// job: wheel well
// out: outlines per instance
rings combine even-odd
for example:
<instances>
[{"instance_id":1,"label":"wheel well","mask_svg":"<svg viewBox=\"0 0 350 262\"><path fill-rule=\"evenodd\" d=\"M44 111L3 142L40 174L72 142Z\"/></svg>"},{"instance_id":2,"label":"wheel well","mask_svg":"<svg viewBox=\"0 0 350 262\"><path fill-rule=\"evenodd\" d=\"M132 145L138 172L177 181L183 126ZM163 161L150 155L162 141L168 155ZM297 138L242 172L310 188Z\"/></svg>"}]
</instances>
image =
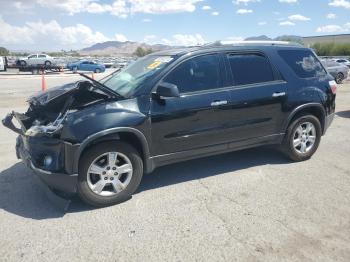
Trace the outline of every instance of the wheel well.
<instances>
[{"instance_id":1,"label":"wheel well","mask_svg":"<svg viewBox=\"0 0 350 262\"><path fill-rule=\"evenodd\" d=\"M300 117L309 114L314 116L317 117L321 124L322 132L324 131L325 121L325 116L323 111L320 107L316 106L311 106L302 109L295 114L289 122L288 126L295 120Z\"/></svg>"},{"instance_id":2,"label":"wheel well","mask_svg":"<svg viewBox=\"0 0 350 262\"><path fill-rule=\"evenodd\" d=\"M137 135L134 134L130 132L120 132L116 133L103 136L94 140L86 146L83 150L80 155L79 160L80 161L82 155L93 146L102 142L115 141L122 141L127 143L134 147L139 153L145 164L146 160L146 153L142 143Z\"/></svg>"}]
</instances>

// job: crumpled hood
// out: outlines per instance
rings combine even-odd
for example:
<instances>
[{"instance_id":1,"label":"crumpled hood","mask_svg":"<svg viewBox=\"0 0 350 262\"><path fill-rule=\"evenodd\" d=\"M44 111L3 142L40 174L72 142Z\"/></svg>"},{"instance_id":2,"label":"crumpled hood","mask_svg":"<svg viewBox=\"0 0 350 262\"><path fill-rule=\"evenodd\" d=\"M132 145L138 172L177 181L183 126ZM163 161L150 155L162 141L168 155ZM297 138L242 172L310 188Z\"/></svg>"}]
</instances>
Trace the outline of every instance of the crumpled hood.
<instances>
[{"instance_id":1,"label":"crumpled hood","mask_svg":"<svg viewBox=\"0 0 350 262\"><path fill-rule=\"evenodd\" d=\"M69 95L74 91L79 88L79 83L83 81L79 81L77 82L71 83L64 85L52 88L48 90L44 91L42 91L32 96L27 100L30 104L43 106L47 104L60 97Z\"/></svg>"},{"instance_id":2,"label":"crumpled hood","mask_svg":"<svg viewBox=\"0 0 350 262\"><path fill-rule=\"evenodd\" d=\"M67 115L72 111L78 111L91 106L105 101L109 101L110 97L102 91L94 87L90 81L79 81L74 83L64 85L49 89L48 91L40 92L28 99L29 107L26 113L22 114L14 112L7 115L3 122L4 125L17 133L22 134L31 135L33 136L37 134L52 135L59 131ZM22 130L17 129L12 121L14 116L19 123Z\"/></svg>"}]
</instances>

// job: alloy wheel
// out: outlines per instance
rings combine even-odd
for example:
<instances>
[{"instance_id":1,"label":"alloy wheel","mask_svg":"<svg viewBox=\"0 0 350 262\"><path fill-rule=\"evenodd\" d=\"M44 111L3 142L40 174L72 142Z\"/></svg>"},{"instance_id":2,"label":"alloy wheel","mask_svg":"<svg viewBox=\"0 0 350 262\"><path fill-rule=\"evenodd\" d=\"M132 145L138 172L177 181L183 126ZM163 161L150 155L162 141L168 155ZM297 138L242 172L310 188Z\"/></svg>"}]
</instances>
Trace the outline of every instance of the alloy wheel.
<instances>
[{"instance_id":1,"label":"alloy wheel","mask_svg":"<svg viewBox=\"0 0 350 262\"><path fill-rule=\"evenodd\" d=\"M99 156L92 162L88 170L87 175L87 183L90 189L96 194L100 196L113 196L123 191L127 187L131 180L133 172L132 164L129 158L125 155L119 152L108 152Z\"/></svg>"},{"instance_id":2,"label":"alloy wheel","mask_svg":"<svg viewBox=\"0 0 350 262\"><path fill-rule=\"evenodd\" d=\"M305 123L301 123L295 131L294 135L293 136L293 146L296 152L300 154L305 154L309 152L314 146L316 141L317 135L315 125L310 122L303 122Z\"/></svg>"}]
</instances>

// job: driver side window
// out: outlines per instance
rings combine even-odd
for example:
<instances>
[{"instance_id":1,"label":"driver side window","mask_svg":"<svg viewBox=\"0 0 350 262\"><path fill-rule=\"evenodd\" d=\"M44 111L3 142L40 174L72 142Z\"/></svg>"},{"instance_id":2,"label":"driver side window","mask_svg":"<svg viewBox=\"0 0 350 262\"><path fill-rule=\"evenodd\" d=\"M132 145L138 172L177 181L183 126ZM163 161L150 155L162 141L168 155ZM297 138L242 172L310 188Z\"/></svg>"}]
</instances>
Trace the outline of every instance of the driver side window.
<instances>
[{"instance_id":1,"label":"driver side window","mask_svg":"<svg viewBox=\"0 0 350 262\"><path fill-rule=\"evenodd\" d=\"M181 93L195 92L200 91L214 89L222 87L222 81L220 69L220 63L218 55L214 54L210 54L197 57L190 59L184 62L175 68L164 80L166 82L177 85L180 92Z\"/></svg>"}]
</instances>

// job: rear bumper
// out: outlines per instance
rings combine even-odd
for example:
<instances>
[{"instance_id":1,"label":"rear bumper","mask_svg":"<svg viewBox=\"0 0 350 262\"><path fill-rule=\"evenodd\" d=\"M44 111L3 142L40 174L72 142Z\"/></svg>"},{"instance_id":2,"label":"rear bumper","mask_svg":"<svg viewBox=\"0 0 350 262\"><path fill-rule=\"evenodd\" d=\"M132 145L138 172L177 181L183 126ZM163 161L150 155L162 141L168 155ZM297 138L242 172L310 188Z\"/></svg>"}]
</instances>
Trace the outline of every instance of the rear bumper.
<instances>
[{"instance_id":1,"label":"rear bumper","mask_svg":"<svg viewBox=\"0 0 350 262\"><path fill-rule=\"evenodd\" d=\"M325 119L325 123L324 130L323 134L325 134L327 130L332 123L334 119L334 115L336 114L333 113L328 115L327 115Z\"/></svg>"},{"instance_id":2,"label":"rear bumper","mask_svg":"<svg viewBox=\"0 0 350 262\"><path fill-rule=\"evenodd\" d=\"M36 176L45 184L51 189L54 189L66 193L76 193L76 189L78 178L78 174L71 174L71 175L64 173L57 172L53 172L40 168L35 165L31 155L26 147L24 142L22 136L17 137L16 149L17 157L23 160L26 165L33 170Z\"/></svg>"}]
</instances>

